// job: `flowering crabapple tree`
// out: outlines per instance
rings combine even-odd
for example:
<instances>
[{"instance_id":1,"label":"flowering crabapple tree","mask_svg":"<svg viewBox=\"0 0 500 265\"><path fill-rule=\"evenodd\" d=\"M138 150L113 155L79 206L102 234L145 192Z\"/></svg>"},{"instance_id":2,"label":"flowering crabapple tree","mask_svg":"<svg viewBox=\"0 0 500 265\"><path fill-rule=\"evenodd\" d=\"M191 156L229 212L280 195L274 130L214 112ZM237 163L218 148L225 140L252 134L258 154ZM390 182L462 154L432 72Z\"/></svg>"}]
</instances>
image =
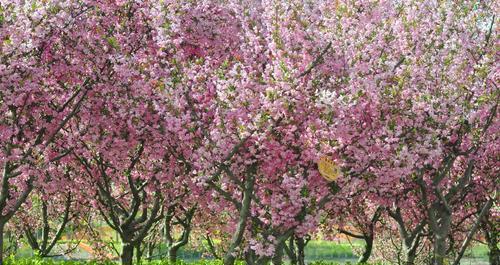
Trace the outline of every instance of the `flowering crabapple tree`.
<instances>
[{"instance_id":1,"label":"flowering crabapple tree","mask_svg":"<svg viewBox=\"0 0 500 265\"><path fill-rule=\"evenodd\" d=\"M317 112L318 80L336 72L325 69L317 79L314 67L318 68L326 57L331 57L330 46L317 25L323 23L320 16L314 14L322 9L315 5L310 6L297 2L283 3L279 1L246 4L235 2L223 4L211 2L185 2L166 1L165 11L164 34L172 36L172 41L165 37L164 48L174 55L175 61L168 77L165 90L171 94L186 134L181 138L194 149L181 155L181 159L197 173L198 184L215 206L233 213L230 225L235 228L224 258L224 264L233 264L239 252L244 254L248 263L266 263L275 253L275 249L282 253L284 241L295 232L302 233L314 227L319 202L329 191L327 185L318 174L315 163L320 147L325 122L316 116L306 114Z\"/></svg>"},{"instance_id":2,"label":"flowering crabapple tree","mask_svg":"<svg viewBox=\"0 0 500 265\"><path fill-rule=\"evenodd\" d=\"M86 184L95 199L94 204L107 224L118 233L122 242L122 249L121 256L122 264L132 264L133 252L135 248L139 246L151 227L162 218L163 213L161 189L161 183L168 180L169 174L162 169L163 160L162 155L157 153L159 143L155 141L155 133L142 126L151 126L154 121L147 125L143 124L144 120L135 125L129 124L114 112L110 112L114 115L108 120L101 116L102 123L87 124L86 129L88 133L81 137L82 147L74 150L73 154L76 160L81 164L79 173L86 177ZM106 100L106 104L100 105L99 111L105 111L123 103L110 101L104 93L101 98ZM129 117L136 115L148 115L140 112L134 114L122 112ZM110 128L104 127L112 121L116 127ZM127 109L131 112L137 111L131 108ZM79 126L86 126L80 123ZM120 138L119 133L123 133Z\"/></svg>"},{"instance_id":3,"label":"flowering crabapple tree","mask_svg":"<svg viewBox=\"0 0 500 265\"><path fill-rule=\"evenodd\" d=\"M100 13L99 8L90 1L0 1L0 114L0 141L1 145L0 162L2 169L0 197L0 234L3 234L4 226L26 200L34 187L38 186L46 171L50 171L51 163L65 158L71 151L73 143L67 141L69 135L76 133L67 130L68 124L75 118L97 84L102 83L104 75L109 74L110 64L106 60L108 52L101 43L105 41L105 27L98 24ZM3 236L0 236L0 265L3 261L2 256Z\"/></svg>"},{"instance_id":4,"label":"flowering crabapple tree","mask_svg":"<svg viewBox=\"0 0 500 265\"><path fill-rule=\"evenodd\" d=\"M346 222L357 223L364 239L372 242L379 218L398 228L407 264L414 264L416 249L425 238L433 244L433 264L441 265L451 258L456 265L479 229L487 228L498 187L498 87L495 12L499 7L495 1L342 1L249 1L118 1L86 0L0 1L0 165L3 169L0 184L0 265L2 261L4 227L36 188L32 199L52 197L71 206L73 199L65 201L65 195L82 196L69 188L69 180L91 194L91 205L119 236L122 244L121 263L132 264L134 249L142 254L141 245L152 229L156 232L162 219L171 261L179 247L186 244L192 230L211 225L221 230L221 238L230 237L222 252L224 265L232 265L239 256L251 264L281 263L290 238L302 238L316 230L325 210L348 208ZM315 161L327 155L342 168L342 178L329 184L319 174ZM227 224L200 220L220 212ZM41 205L42 219L57 208ZM48 235L42 244L40 251L51 253ZM346 201L334 195L340 190L350 198ZM181 226L182 236L177 241L172 234Z\"/></svg>"},{"instance_id":5,"label":"flowering crabapple tree","mask_svg":"<svg viewBox=\"0 0 500 265\"><path fill-rule=\"evenodd\" d=\"M91 2L90 3L95 13L89 30L97 35L93 39L106 56L101 64L107 67L107 71L100 71L103 82L96 84L90 98L79 108L78 118L68 123L68 132L79 132L69 136L74 146L71 150L72 166L81 177L93 200L92 204L99 212L107 225L117 232L122 244L120 256L123 264L132 264L134 249L138 247L153 225L161 219L163 214L163 204L162 185L171 181L176 167L171 167L170 154L164 152L170 138L166 129L169 121L156 93L158 88L154 67L161 61L163 57L156 45L153 14L155 9L154 2L145 1L117 2Z\"/></svg>"},{"instance_id":6,"label":"flowering crabapple tree","mask_svg":"<svg viewBox=\"0 0 500 265\"><path fill-rule=\"evenodd\" d=\"M83 132L77 140L79 145L72 152L75 162L95 200L93 204L107 224L118 233L122 244L120 256L122 264L132 264L134 249L138 248L154 224L162 219L163 213L163 204L162 185L171 181L176 167L170 167L170 155L164 152L163 146L168 144L168 135L164 135L165 122L169 118L161 115L162 110L155 95L156 87L151 69L158 55L151 26L144 23L150 19L150 2L131 2L126 6L107 6L105 17L114 20L113 26L107 29L111 41L103 43L104 47L114 51L109 60L115 64L109 84L103 84L99 90L94 91L95 95L81 111L81 115L87 118L74 123L70 129Z\"/></svg>"},{"instance_id":7,"label":"flowering crabapple tree","mask_svg":"<svg viewBox=\"0 0 500 265\"><path fill-rule=\"evenodd\" d=\"M465 199L485 201L481 212L486 214L496 199L494 191L498 188L495 178L499 170L489 158L498 156L498 124L497 107L498 103L497 72L498 65L493 40L497 39L494 28L497 3L460 1L452 4L438 1L362 2L342 3L337 9L340 14L340 29L335 32L335 39L347 40L339 48L346 53L346 75L340 79L336 87L328 91L338 98L331 101L331 115L335 117L330 125L336 154L346 171L364 171L361 177L351 179L352 186L370 187L378 192L377 200L381 205L403 207L410 202L399 199L409 190L418 191L414 204L421 209L430 233L434 251L434 264L440 265L445 263L453 219L460 215L459 207L453 207ZM473 189L479 183L489 183L488 187L471 197ZM460 254L452 263L459 264ZM479 222L484 215L480 215L475 222Z\"/></svg>"}]
</instances>

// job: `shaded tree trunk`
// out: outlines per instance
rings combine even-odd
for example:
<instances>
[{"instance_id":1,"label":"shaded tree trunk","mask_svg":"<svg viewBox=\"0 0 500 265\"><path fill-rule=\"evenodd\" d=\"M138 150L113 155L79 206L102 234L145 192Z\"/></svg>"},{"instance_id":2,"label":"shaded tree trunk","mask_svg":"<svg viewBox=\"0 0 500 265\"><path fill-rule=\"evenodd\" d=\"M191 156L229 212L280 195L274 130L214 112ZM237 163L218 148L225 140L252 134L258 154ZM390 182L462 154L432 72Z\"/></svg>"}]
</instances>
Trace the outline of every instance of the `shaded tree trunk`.
<instances>
[{"instance_id":1,"label":"shaded tree trunk","mask_svg":"<svg viewBox=\"0 0 500 265\"><path fill-rule=\"evenodd\" d=\"M126 243L124 244L122 244L122 251L120 256L122 265L132 265L133 263L133 258L134 246L130 244Z\"/></svg>"},{"instance_id":2,"label":"shaded tree trunk","mask_svg":"<svg viewBox=\"0 0 500 265\"><path fill-rule=\"evenodd\" d=\"M433 234L433 265L445 265L446 256L447 252L447 240L451 224L451 214L447 207L441 203L437 202L438 203L434 203L430 211L430 219L431 227Z\"/></svg>"},{"instance_id":3,"label":"shaded tree trunk","mask_svg":"<svg viewBox=\"0 0 500 265\"><path fill-rule=\"evenodd\" d=\"M177 255L179 248L177 247L171 247L168 251L168 258L169 262L174 263L177 261L177 256L179 255Z\"/></svg>"},{"instance_id":4,"label":"shaded tree trunk","mask_svg":"<svg viewBox=\"0 0 500 265\"><path fill-rule=\"evenodd\" d=\"M165 217L164 228L164 234L167 247L167 252L168 260L172 263L177 262L177 254L179 250L189 242L189 238L191 231L191 225L192 219L196 210L196 205L188 210L185 209L181 206L173 205L168 208L167 213ZM173 224L180 225L183 229L181 237L179 239L175 240L172 234ZM175 211L178 206L182 212L183 210L183 218L176 216ZM177 222L173 223L174 216Z\"/></svg>"},{"instance_id":5,"label":"shaded tree trunk","mask_svg":"<svg viewBox=\"0 0 500 265\"><path fill-rule=\"evenodd\" d=\"M365 241L365 246L363 251L361 255L358 259L357 262L358 264L365 263L368 261L371 255L373 247L374 236L373 227L369 228L369 229L361 234L358 234L353 232L347 231L343 229L339 229L339 232L351 237L363 240Z\"/></svg>"},{"instance_id":6,"label":"shaded tree trunk","mask_svg":"<svg viewBox=\"0 0 500 265\"><path fill-rule=\"evenodd\" d=\"M443 235L444 233L440 231L434 235L434 241L433 245L434 249L433 253L434 257L434 265L444 265L445 263L446 252L447 248L446 243L446 239L447 237Z\"/></svg>"},{"instance_id":7,"label":"shaded tree trunk","mask_svg":"<svg viewBox=\"0 0 500 265\"><path fill-rule=\"evenodd\" d=\"M489 261L490 265L500 265L500 251L498 247L498 240L497 235L495 232L494 236L487 235L486 238L488 246L489 252L488 251Z\"/></svg>"},{"instance_id":8,"label":"shaded tree trunk","mask_svg":"<svg viewBox=\"0 0 500 265\"><path fill-rule=\"evenodd\" d=\"M291 236L289 240L289 244L287 246L286 242L284 245L284 249L290 261L290 264L293 265L297 265L298 260L297 259L296 247L295 245L294 236Z\"/></svg>"},{"instance_id":9,"label":"shaded tree trunk","mask_svg":"<svg viewBox=\"0 0 500 265\"><path fill-rule=\"evenodd\" d=\"M371 255L373 247L373 242L374 238L372 236L369 236L365 237L365 246L362 254L359 258L357 262L358 263L366 263L369 259Z\"/></svg>"},{"instance_id":10,"label":"shaded tree trunk","mask_svg":"<svg viewBox=\"0 0 500 265\"><path fill-rule=\"evenodd\" d=\"M363 252L361 256L358 260L358 263L366 263L369 259L371 255L373 247L373 243L375 234L375 227L381 216L382 212L382 207L378 207L375 212L371 219L367 230L364 235L364 239L366 244Z\"/></svg>"},{"instance_id":11,"label":"shaded tree trunk","mask_svg":"<svg viewBox=\"0 0 500 265\"><path fill-rule=\"evenodd\" d=\"M4 237L3 239L5 223L4 222L0 222L0 265L3 265L3 258L4 242Z\"/></svg>"},{"instance_id":12,"label":"shaded tree trunk","mask_svg":"<svg viewBox=\"0 0 500 265\"><path fill-rule=\"evenodd\" d=\"M283 263L284 247L284 243L280 244L281 245L276 246L276 249L273 257L272 258L272 264L275 265L282 265Z\"/></svg>"},{"instance_id":13,"label":"shaded tree trunk","mask_svg":"<svg viewBox=\"0 0 500 265\"><path fill-rule=\"evenodd\" d=\"M253 192L254 187L255 177L250 175L245 182L245 186L243 196L241 207L239 210L239 220L236 231L233 236L229 247L223 261L224 265L233 265L236 259L236 254L235 252L237 247L241 244L246 227L247 220L250 214L250 210L251 200Z\"/></svg>"},{"instance_id":14,"label":"shaded tree trunk","mask_svg":"<svg viewBox=\"0 0 500 265\"><path fill-rule=\"evenodd\" d=\"M213 257L213 258L218 259L220 259L219 254L218 256L217 251L215 247L214 243L211 238L209 234L207 233L205 237L207 241L208 249L208 250Z\"/></svg>"},{"instance_id":15,"label":"shaded tree trunk","mask_svg":"<svg viewBox=\"0 0 500 265\"><path fill-rule=\"evenodd\" d=\"M418 235L414 244L415 244L415 247L405 247L405 257L406 259L404 264L407 265L415 265L416 254L417 252L417 248L420 242L421 237L422 236Z\"/></svg>"},{"instance_id":16,"label":"shaded tree trunk","mask_svg":"<svg viewBox=\"0 0 500 265\"><path fill-rule=\"evenodd\" d=\"M365 246L362 254L358 259L357 263L366 263L369 259L371 255L373 247L374 236L376 223L378 222L382 213L382 207L378 207L375 212L373 216L371 217L370 222L366 228L365 224L357 221L357 225L363 233L359 234L341 229L339 229L339 232L351 237L361 239L365 241Z\"/></svg>"},{"instance_id":17,"label":"shaded tree trunk","mask_svg":"<svg viewBox=\"0 0 500 265\"><path fill-rule=\"evenodd\" d=\"M8 162L4 164L1 180L0 191L0 265L4 264L3 263L3 257L4 251L3 247L4 239L4 228L6 224L12 217L26 200L33 189L33 179L31 176L26 182L27 188L22 192L11 207L7 208L7 202L11 196L9 186L9 179L10 179L21 173L14 171L18 168L9 164ZM10 153L9 151L6 153Z\"/></svg>"},{"instance_id":18,"label":"shaded tree trunk","mask_svg":"<svg viewBox=\"0 0 500 265\"><path fill-rule=\"evenodd\" d=\"M151 261L153 257L155 248L156 247L155 243L151 242L148 242L147 245L147 261Z\"/></svg>"},{"instance_id":19,"label":"shaded tree trunk","mask_svg":"<svg viewBox=\"0 0 500 265\"><path fill-rule=\"evenodd\" d=\"M145 249L141 249L141 244L137 244L135 247L136 251L136 263L138 264L142 264L142 258L144 250Z\"/></svg>"},{"instance_id":20,"label":"shaded tree trunk","mask_svg":"<svg viewBox=\"0 0 500 265\"><path fill-rule=\"evenodd\" d=\"M305 265L305 248L308 242L302 237L298 237L296 238L297 246L297 257L298 265Z\"/></svg>"}]
</instances>

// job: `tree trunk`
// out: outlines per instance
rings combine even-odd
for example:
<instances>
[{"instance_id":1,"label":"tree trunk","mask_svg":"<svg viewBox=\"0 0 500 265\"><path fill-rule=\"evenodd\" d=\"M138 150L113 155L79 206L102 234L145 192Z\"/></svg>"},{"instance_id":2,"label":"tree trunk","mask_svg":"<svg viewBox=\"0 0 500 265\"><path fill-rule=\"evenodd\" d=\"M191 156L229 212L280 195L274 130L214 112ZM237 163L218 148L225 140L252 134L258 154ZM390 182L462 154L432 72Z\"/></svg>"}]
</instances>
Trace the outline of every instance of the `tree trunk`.
<instances>
[{"instance_id":1,"label":"tree trunk","mask_svg":"<svg viewBox=\"0 0 500 265\"><path fill-rule=\"evenodd\" d=\"M174 246L174 247L169 248L168 253L168 259L170 263L175 263L177 260L177 255L178 257L177 252L178 254L179 247Z\"/></svg>"},{"instance_id":2,"label":"tree trunk","mask_svg":"<svg viewBox=\"0 0 500 265\"><path fill-rule=\"evenodd\" d=\"M283 263L284 248L284 243L277 246L273 257L272 258L272 264L275 265L282 265Z\"/></svg>"},{"instance_id":3,"label":"tree trunk","mask_svg":"<svg viewBox=\"0 0 500 265\"><path fill-rule=\"evenodd\" d=\"M445 263L446 249L447 251L446 242L446 236L440 233L441 234L436 234L434 238L435 242L434 243L434 265L444 265Z\"/></svg>"},{"instance_id":4,"label":"tree trunk","mask_svg":"<svg viewBox=\"0 0 500 265\"><path fill-rule=\"evenodd\" d=\"M154 254L154 250L155 248L153 243L151 242L150 241L147 245L147 261L149 262L151 261Z\"/></svg>"},{"instance_id":5,"label":"tree trunk","mask_svg":"<svg viewBox=\"0 0 500 265\"><path fill-rule=\"evenodd\" d=\"M305 265L305 248L306 244L304 238L298 238L296 239L297 251L297 257L298 265Z\"/></svg>"},{"instance_id":6,"label":"tree trunk","mask_svg":"<svg viewBox=\"0 0 500 265\"><path fill-rule=\"evenodd\" d=\"M406 265L415 265L415 257L416 259L415 255L411 255L413 256L407 256L407 258L405 264Z\"/></svg>"},{"instance_id":7,"label":"tree trunk","mask_svg":"<svg viewBox=\"0 0 500 265\"><path fill-rule=\"evenodd\" d=\"M451 217L448 212L443 211L435 213L439 216L438 226L434 225L434 231L432 231L434 235L434 265L445 265L446 259L446 255L448 247L447 248L446 238L447 240L451 222Z\"/></svg>"},{"instance_id":8,"label":"tree trunk","mask_svg":"<svg viewBox=\"0 0 500 265\"><path fill-rule=\"evenodd\" d=\"M500 251L498 247L498 242L497 231L489 231L485 230L485 239L486 239L489 251L488 253L489 259L489 264L492 265L500 265Z\"/></svg>"},{"instance_id":9,"label":"tree trunk","mask_svg":"<svg viewBox=\"0 0 500 265\"><path fill-rule=\"evenodd\" d=\"M427 221L423 220L416 224L416 225L412 230L411 226L409 227L406 226L401 212L401 208L398 207L394 210L388 210L389 216L395 220L398 226L399 236L401 240L403 245L404 255L404 260L399 262L408 265L414 265L417 250L419 246L422 236L421 232L425 228ZM400 256L398 253L398 260L400 260Z\"/></svg>"},{"instance_id":10,"label":"tree trunk","mask_svg":"<svg viewBox=\"0 0 500 265\"><path fill-rule=\"evenodd\" d=\"M404 257L404 261L402 262L406 265L415 265L415 261L418 247L420 243L421 239L421 236L422 235L418 234L414 237L408 238L404 238L403 241Z\"/></svg>"},{"instance_id":11,"label":"tree trunk","mask_svg":"<svg viewBox=\"0 0 500 265\"><path fill-rule=\"evenodd\" d=\"M415 247L408 249L408 247L405 247L406 253L405 252L406 258L405 265L415 265L416 254L418 243L420 240L421 239L417 238L417 242Z\"/></svg>"},{"instance_id":12,"label":"tree trunk","mask_svg":"<svg viewBox=\"0 0 500 265\"><path fill-rule=\"evenodd\" d=\"M4 241L4 237L3 239L4 234L4 230L5 224L4 222L0 222L0 265L3 265L3 259Z\"/></svg>"},{"instance_id":13,"label":"tree trunk","mask_svg":"<svg viewBox=\"0 0 500 265\"><path fill-rule=\"evenodd\" d=\"M245 253L244 257L246 264L251 265L255 264L255 258L256 260L255 255L256 257L254 250L250 249L248 249L250 250Z\"/></svg>"},{"instance_id":14,"label":"tree trunk","mask_svg":"<svg viewBox=\"0 0 500 265\"><path fill-rule=\"evenodd\" d=\"M121 264L124 265L132 265L133 261L133 258L134 246L128 243L124 243L122 246L121 260Z\"/></svg>"},{"instance_id":15,"label":"tree trunk","mask_svg":"<svg viewBox=\"0 0 500 265\"><path fill-rule=\"evenodd\" d=\"M289 244L287 246L285 242L285 249L291 265L297 265L297 259L296 248L294 240L295 236L291 236L289 240Z\"/></svg>"},{"instance_id":16,"label":"tree trunk","mask_svg":"<svg viewBox=\"0 0 500 265\"><path fill-rule=\"evenodd\" d=\"M431 231L433 235L433 265L444 265L445 263L447 252L447 240L451 224L451 214L449 208L441 202L437 202L431 207L429 216L430 224Z\"/></svg>"},{"instance_id":17,"label":"tree trunk","mask_svg":"<svg viewBox=\"0 0 500 265\"><path fill-rule=\"evenodd\" d=\"M245 182L245 187L243 195L243 201L242 199L241 209L239 209L239 220L237 228L235 233L232 238L231 243L224 258L223 263L225 265L234 265L236 259L236 255L235 250L241 243L243 239L244 234L248 217L250 214L250 208L252 195L254 187L255 178L254 176L250 176Z\"/></svg>"},{"instance_id":18,"label":"tree trunk","mask_svg":"<svg viewBox=\"0 0 500 265\"><path fill-rule=\"evenodd\" d=\"M373 247L373 237L371 236L367 236L364 238L366 244L364 250L362 254L359 258L357 262L358 264L365 263L367 262L371 255L371 254Z\"/></svg>"},{"instance_id":19,"label":"tree trunk","mask_svg":"<svg viewBox=\"0 0 500 265\"><path fill-rule=\"evenodd\" d=\"M495 245L489 244L488 243L489 251L488 255L489 257L489 261L490 265L500 265L500 252L498 247L498 243L493 244Z\"/></svg>"},{"instance_id":20,"label":"tree trunk","mask_svg":"<svg viewBox=\"0 0 500 265\"><path fill-rule=\"evenodd\" d=\"M141 244L137 244L135 248L136 248L136 263L138 264L142 264L143 249L142 251L141 246Z\"/></svg>"},{"instance_id":21,"label":"tree trunk","mask_svg":"<svg viewBox=\"0 0 500 265\"><path fill-rule=\"evenodd\" d=\"M214 244L208 233L207 232L206 237L208 248L208 249L210 253L213 257L215 259L220 259L219 255L218 255Z\"/></svg>"}]
</instances>

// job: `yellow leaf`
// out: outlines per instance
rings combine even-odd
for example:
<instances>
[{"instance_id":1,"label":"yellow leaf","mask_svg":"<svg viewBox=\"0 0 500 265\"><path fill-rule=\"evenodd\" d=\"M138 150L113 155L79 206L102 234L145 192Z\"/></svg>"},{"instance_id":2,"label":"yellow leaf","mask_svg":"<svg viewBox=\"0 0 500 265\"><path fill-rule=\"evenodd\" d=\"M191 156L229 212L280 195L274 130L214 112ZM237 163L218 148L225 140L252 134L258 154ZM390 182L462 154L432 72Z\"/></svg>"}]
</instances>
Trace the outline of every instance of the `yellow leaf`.
<instances>
[{"instance_id":1,"label":"yellow leaf","mask_svg":"<svg viewBox=\"0 0 500 265\"><path fill-rule=\"evenodd\" d=\"M328 181L335 181L341 174L340 167L336 164L329 158L325 156L321 158L320 158L318 162L317 161L319 171L322 176Z\"/></svg>"}]
</instances>

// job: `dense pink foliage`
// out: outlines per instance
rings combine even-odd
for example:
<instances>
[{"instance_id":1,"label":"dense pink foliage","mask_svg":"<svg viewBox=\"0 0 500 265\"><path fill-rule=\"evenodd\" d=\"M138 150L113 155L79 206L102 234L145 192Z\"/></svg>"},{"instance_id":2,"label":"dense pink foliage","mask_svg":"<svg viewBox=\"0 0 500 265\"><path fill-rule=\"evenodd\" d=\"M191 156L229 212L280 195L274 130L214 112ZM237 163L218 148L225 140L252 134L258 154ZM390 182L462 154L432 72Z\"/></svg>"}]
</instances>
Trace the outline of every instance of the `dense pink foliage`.
<instances>
[{"instance_id":1,"label":"dense pink foliage","mask_svg":"<svg viewBox=\"0 0 500 265\"><path fill-rule=\"evenodd\" d=\"M204 218L218 212L226 214L226 224L214 221L212 230L236 234L239 224L245 218L243 234L232 254L246 253L247 258L270 257L290 235L304 236L317 230L322 218L336 216L325 223L340 225L355 221L362 229L375 209L412 209L405 216L410 226L429 217L438 206L449 210L454 225L469 216L498 189L499 163L498 76L497 31L492 17L499 5L461 1L457 3L438 1L142 1L54 0L50 1L2 1L0 7L0 162L4 171L0 196L0 226L4 225L27 199L32 188L43 198L62 191L81 196L84 189L92 204L105 219L114 219L115 206L127 217L140 210L162 216L166 208L176 204L186 208L197 206L199 227L211 226ZM342 167L343 177L336 182L342 191L334 197L335 187L324 180L317 170L316 161L326 154ZM245 198L250 196L248 215L244 215ZM153 225L142 223L147 231ZM70 179L63 173L70 169Z\"/></svg>"}]
</instances>

